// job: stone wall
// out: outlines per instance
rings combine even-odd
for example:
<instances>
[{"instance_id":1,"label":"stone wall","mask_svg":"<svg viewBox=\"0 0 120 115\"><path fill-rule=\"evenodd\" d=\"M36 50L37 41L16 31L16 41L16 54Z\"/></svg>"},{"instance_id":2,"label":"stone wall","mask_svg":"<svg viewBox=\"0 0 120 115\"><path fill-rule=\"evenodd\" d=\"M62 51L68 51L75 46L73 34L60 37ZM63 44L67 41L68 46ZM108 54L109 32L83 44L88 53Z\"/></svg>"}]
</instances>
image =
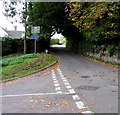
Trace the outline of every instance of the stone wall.
<instances>
[{"instance_id":1,"label":"stone wall","mask_svg":"<svg viewBox=\"0 0 120 115\"><path fill-rule=\"evenodd\" d=\"M100 53L98 54L88 53L86 54L95 58L103 59L105 61L109 61L115 63L120 63L120 60L118 59L118 55L114 55L110 57L107 53Z\"/></svg>"}]
</instances>

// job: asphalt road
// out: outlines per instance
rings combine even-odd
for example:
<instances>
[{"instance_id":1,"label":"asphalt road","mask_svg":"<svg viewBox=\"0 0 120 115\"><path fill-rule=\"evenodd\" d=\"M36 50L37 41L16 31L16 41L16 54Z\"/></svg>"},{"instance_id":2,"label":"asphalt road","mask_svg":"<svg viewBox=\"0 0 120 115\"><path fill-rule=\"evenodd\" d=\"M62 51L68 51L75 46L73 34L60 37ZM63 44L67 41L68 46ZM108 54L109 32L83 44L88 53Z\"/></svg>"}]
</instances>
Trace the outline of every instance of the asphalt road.
<instances>
[{"instance_id":1,"label":"asphalt road","mask_svg":"<svg viewBox=\"0 0 120 115\"><path fill-rule=\"evenodd\" d=\"M15 81L11 82L0 87L2 87L2 113L80 113L84 114L89 113L118 113L118 70L114 68L92 61L80 56L73 53L64 48L54 48L53 51L54 55L58 58L60 64L56 66L56 67L46 71L44 74L38 73L25 78L19 79Z\"/></svg>"}]
</instances>

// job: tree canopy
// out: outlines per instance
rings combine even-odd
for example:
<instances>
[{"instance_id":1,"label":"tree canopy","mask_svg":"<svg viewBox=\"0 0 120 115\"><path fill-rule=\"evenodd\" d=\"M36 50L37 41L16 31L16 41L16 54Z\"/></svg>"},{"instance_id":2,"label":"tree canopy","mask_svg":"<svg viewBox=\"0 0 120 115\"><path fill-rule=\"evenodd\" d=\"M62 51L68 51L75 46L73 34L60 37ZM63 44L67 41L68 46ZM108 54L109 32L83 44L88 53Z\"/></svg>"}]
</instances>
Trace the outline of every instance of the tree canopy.
<instances>
[{"instance_id":1,"label":"tree canopy","mask_svg":"<svg viewBox=\"0 0 120 115\"><path fill-rule=\"evenodd\" d=\"M63 34L72 45L73 48L80 45L81 46L89 46L91 47L86 49L93 49L98 47L96 46L99 46L99 50L101 46L105 48L106 49L110 47L110 49L114 49L115 52L116 48L117 50L120 43L120 22L119 24L120 16L120 2L29 2L28 5L27 13L28 17L27 22L29 32L30 34L31 27L34 26L40 26L41 30L40 35L46 37L44 38L49 38L56 32ZM11 14L12 15L14 16L15 9L13 8ZM24 12L22 17L26 16ZM80 47L80 49L85 49L82 47ZM8 13L10 9L7 9Z\"/></svg>"}]
</instances>

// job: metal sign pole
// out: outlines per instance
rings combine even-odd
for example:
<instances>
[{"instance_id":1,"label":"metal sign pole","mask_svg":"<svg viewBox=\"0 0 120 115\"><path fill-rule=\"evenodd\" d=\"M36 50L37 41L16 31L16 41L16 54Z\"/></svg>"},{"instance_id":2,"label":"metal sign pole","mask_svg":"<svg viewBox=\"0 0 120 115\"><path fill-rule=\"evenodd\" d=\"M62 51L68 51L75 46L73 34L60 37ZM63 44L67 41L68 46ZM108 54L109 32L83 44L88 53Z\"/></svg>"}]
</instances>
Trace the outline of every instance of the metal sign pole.
<instances>
[{"instance_id":1,"label":"metal sign pole","mask_svg":"<svg viewBox=\"0 0 120 115\"><path fill-rule=\"evenodd\" d=\"M34 53L36 53L36 40L35 38L34 47Z\"/></svg>"},{"instance_id":2,"label":"metal sign pole","mask_svg":"<svg viewBox=\"0 0 120 115\"><path fill-rule=\"evenodd\" d=\"M35 26L37 27L32 27L31 30L32 35L32 39L35 39L34 44L34 55L36 52L36 39L39 39L40 27L41 26Z\"/></svg>"}]
</instances>

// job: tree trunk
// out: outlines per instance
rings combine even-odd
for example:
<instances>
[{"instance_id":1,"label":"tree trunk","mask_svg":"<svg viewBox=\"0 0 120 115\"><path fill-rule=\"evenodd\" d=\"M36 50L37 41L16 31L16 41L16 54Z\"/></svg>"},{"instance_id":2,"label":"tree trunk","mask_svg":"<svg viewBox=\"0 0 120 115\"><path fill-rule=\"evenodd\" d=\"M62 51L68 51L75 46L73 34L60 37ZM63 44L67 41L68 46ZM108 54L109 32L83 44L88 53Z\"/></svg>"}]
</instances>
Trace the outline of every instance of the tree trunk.
<instances>
[{"instance_id":1,"label":"tree trunk","mask_svg":"<svg viewBox=\"0 0 120 115\"><path fill-rule=\"evenodd\" d=\"M25 31L24 44L24 54L26 54L27 48L26 40L27 32L27 2L25 2L25 16L26 14L25 19Z\"/></svg>"}]
</instances>

